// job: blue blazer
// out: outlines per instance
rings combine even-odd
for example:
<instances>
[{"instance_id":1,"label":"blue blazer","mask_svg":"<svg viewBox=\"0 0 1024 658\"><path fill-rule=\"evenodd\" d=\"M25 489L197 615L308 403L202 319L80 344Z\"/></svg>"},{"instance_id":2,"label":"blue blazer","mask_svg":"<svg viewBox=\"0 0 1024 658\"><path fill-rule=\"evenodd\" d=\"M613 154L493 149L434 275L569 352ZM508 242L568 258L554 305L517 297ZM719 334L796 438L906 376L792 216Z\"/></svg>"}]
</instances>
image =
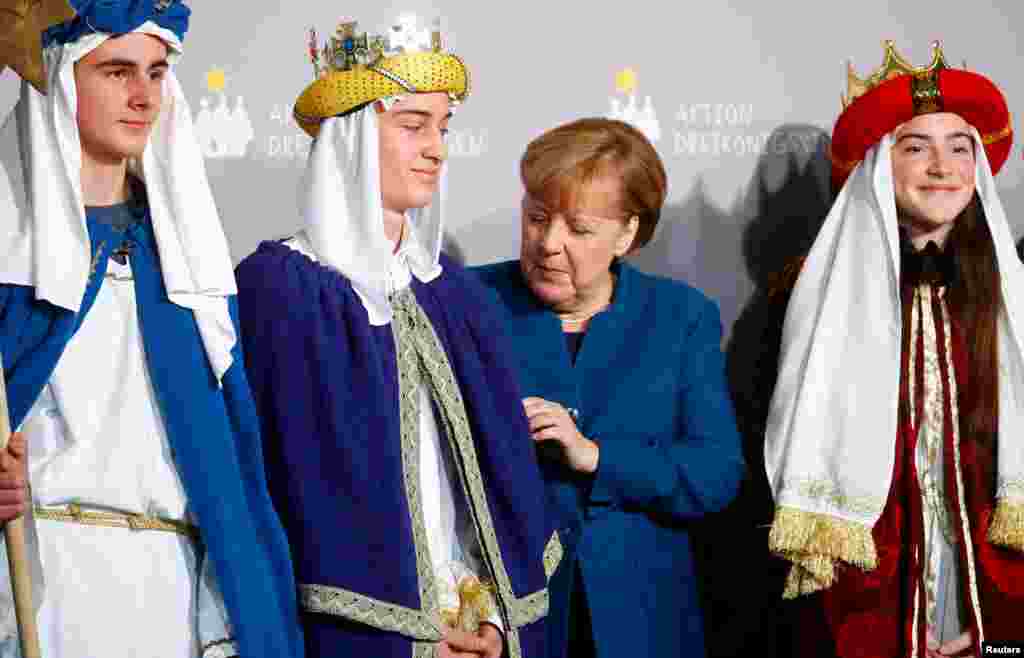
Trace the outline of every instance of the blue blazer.
<instances>
[{"instance_id":1,"label":"blue blazer","mask_svg":"<svg viewBox=\"0 0 1024 658\"><path fill-rule=\"evenodd\" d=\"M698 291L679 281L647 275L624 263L614 263L617 281L612 305L592 319L573 366L558 318L535 298L521 276L518 260L474 269L486 285L495 291L506 314L505 329L517 356L522 394L554 400L576 412L579 431L600 444L600 460L595 476L574 474L544 447L540 449L547 499L556 517L566 556L549 584L548 644L552 658L565 657L573 576L578 564L588 602L598 656L704 656L703 628L687 522L723 508L735 497L744 469L740 440L726 382L718 307Z\"/></svg>"}]
</instances>

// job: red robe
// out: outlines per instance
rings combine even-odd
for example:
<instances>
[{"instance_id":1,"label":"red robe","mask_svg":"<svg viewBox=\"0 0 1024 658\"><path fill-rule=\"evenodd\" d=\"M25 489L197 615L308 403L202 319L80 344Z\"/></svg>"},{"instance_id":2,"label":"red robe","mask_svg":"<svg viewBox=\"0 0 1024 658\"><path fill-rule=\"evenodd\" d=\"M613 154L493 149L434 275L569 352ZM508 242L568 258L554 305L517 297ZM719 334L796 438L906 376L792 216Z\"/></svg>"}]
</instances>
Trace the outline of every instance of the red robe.
<instances>
[{"instance_id":1,"label":"red robe","mask_svg":"<svg viewBox=\"0 0 1024 658\"><path fill-rule=\"evenodd\" d=\"M877 567L869 572L844 564L837 565L837 580L831 588L793 600L793 653L810 658L925 658L926 652L925 596L923 566L916 556L923 553L924 529L921 494L915 459L917 432L906 412L900 414L896 440L896 458L891 486L883 513L872 532L877 552ZM986 537L995 502L995 446L962 434L959 444L963 491L958 488L953 449L954 434L951 419L951 396L948 384L943 323L936 298L934 313L943 384L945 492L957 538L963 630L970 630L975 644L965 655L978 655L979 622L986 642L1024 639L1024 555L990 543ZM955 317L950 317L952 360L959 399L969 386L966 348ZM969 525L978 605L973 603L963 527ZM903 349L901 409L908 408L909 348ZM914 386L917 409L921 409L923 365L919 359L913 371L919 385ZM918 625L914 630L915 589L918 595Z\"/></svg>"}]
</instances>

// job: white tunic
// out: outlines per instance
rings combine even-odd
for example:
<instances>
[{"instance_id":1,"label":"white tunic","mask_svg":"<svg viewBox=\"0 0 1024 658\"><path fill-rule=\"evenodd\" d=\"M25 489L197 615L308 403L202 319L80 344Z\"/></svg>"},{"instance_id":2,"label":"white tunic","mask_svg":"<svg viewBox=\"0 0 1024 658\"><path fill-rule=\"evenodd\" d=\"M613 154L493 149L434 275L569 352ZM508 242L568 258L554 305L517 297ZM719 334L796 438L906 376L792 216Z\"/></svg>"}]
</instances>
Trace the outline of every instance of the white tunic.
<instances>
[{"instance_id":1,"label":"white tunic","mask_svg":"<svg viewBox=\"0 0 1024 658\"><path fill-rule=\"evenodd\" d=\"M188 518L186 497L174 463L144 356L130 267L110 261L108 275L80 329L69 342L50 381L21 427L28 443L33 505L54 506L77 503L106 510L153 515L180 520ZM191 540L176 533L102 527L28 516L31 558L42 576L42 595L38 615L41 649L46 658L128 657L195 658L206 643L228 637L226 615L210 571L199 565ZM0 656L7 658L19 654L9 611L0 632ZM234 646L220 644L204 654L208 656L234 655ZM3 590L9 596L6 565L3 565Z\"/></svg>"}]
</instances>

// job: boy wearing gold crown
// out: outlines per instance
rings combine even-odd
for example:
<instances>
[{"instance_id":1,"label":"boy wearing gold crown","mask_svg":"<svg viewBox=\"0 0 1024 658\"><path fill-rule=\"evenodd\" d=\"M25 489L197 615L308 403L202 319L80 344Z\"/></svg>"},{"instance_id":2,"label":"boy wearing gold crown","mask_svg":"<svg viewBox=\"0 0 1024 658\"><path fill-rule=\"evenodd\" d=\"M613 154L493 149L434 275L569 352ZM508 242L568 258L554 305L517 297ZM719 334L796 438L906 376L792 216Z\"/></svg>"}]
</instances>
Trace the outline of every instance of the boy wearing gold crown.
<instances>
[{"instance_id":1,"label":"boy wearing gold crown","mask_svg":"<svg viewBox=\"0 0 1024 658\"><path fill-rule=\"evenodd\" d=\"M981 74L948 68L936 43L932 65L914 69L888 43L884 67L864 81L850 73L850 94L835 127L831 149L833 183L840 191L791 292L785 317L779 373L767 426L765 456L776 505L770 548L792 563L785 596L797 599L796 654L808 656L926 657L979 654L982 642L1020 640L1024 607L1024 357L1024 268L1018 258L993 178L1009 155L1013 136L1006 104L1000 90Z\"/></svg>"},{"instance_id":2,"label":"boy wearing gold crown","mask_svg":"<svg viewBox=\"0 0 1024 658\"><path fill-rule=\"evenodd\" d=\"M543 489L511 363L488 295L470 275L441 253L445 191L445 135L452 112L468 93L468 72L460 59L443 51L439 30L427 31L406 18L383 38L357 34L354 23L344 23L322 52L314 38L310 49L318 77L297 100L293 115L314 140L301 192L305 228L290 240L264 243L238 267L242 332L248 369L263 423L269 485L292 545L308 655L319 657L545 656L542 621L547 609L547 579L557 562L561 545L547 527Z\"/></svg>"},{"instance_id":3,"label":"boy wearing gold crown","mask_svg":"<svg viewBox=\"0 0 1024 658\"><path fill-rule=\"evenodd\" d=\"M303 654L287 541L266 489L256 412L246 379L238 340L231 261L192 128L190 110L173 71L191 13L179 0L50 0L41 2L1 0L0 64L10 64L25 78L17 106L0 131L0 345L12 424L24 438L0 458L0 489L4 522L26 510L40 649L47 658L105 657L214 658L229 656L299 657ZM7 564L0 566L0 656L18 655ZM31 474L31 497L23 493L25 472Z\"/></svg>"}]
</instances>

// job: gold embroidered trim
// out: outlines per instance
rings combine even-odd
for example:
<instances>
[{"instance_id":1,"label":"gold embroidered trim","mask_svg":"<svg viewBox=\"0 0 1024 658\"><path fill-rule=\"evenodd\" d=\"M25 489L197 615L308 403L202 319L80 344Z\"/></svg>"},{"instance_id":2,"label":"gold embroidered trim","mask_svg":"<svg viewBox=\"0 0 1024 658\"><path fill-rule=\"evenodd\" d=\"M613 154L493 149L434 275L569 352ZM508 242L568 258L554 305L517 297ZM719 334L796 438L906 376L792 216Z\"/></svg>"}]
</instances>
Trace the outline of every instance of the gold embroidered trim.
<instances>
[{"instance_id":1,"label":"gold embroidered trim","mask_svg":"<svg viewBox=\"0 0 1024 658\"><path fill-rule=\"evenodd\" d=\"M441 413L442 427L452 446L453 460L460 475L459 481L467 502L485 562L495 585L498 605L504 619L507 653L510 658L521 658L522 654L517 628L541 618L547 613L548 601L546 588L521 598L516 598L501 553L495 529L490 514L483 481L463 400L448 359L429 319L419 305L410 289L397 292L392 301L394 316L392 324L402 370L419 373L429 387Z\"/></svg>"},{"instance_id":2,"label":"gold embroidered trim","mask_svg":"<svg viewBox=\"0 0 1024 658\"><path fill-rule=\"evenodd\" d=\"M557 568L564 554L564 549L562 545L557 531L554 531L546 545L543 556L544 568L546 577L549 581Z\"/></svg>"},{"instance_id":3,"label":"gold embroidered trim","mask_svg":"<svg viewBox=\"0 0 1024 658\"><path fill-rule=\"evenodd\" d=\"M549 594L546 588L515 600L510 609L510 616L513 626L520 627L528 625L545 617L549 609Z\"/></svg>"},{"instance_id":4,"label":"gold embroidered trim","mask_svg":"<svg viewBox=\"0 0 1024 658\"><path fill-rule=\"evenodd\" d=\"M951 422L953 434L953 451L956 481L956 501L966 548L967 566L970 600L978 631L978 645L985 641L984 622L981 612L980 599L978 589L974 550L965 498L963 474L961 463L959 423L959 410L956 402L958 395L952 359L950 358L947 369L947 378L951 401ZM948 312L944 300L939 300L945 334L944 344L947 355L952 355L951 334Z\"/></svg>"},{"instance_id":5,"label":"gold embroidered trim","mask_svg":"<svg viewBox=\"0 0 1024 658\"><path fill-rule=\"evenodd\" d=\"M878 562L870 526L824 514L814 513L783 506L776 509L775 519L769 534L769 549L793 563L784 592L784 598L792 598L831 587L835 579L835 561L842 561L866 570L874 569Z\"/></svg>"},{"instance_id":6,"label":"gold embroidered trim","mask_svg":"<svg viewBox=\"0 0 1024 658\"><path fill-rule=\"evenodd\" d=\"M420 434L420 419L419 398L417 390L420 378L415 345L405 338L396 321L393 325L399 385L401 451L405 489L412 529L420 598L421 612L440 620L439 603L425 523L420 482L419 450Z\"/></svg>"},{"instance_id":7,"label":"gold embroidered trim","mask_svg":"<svg viewBox=\"0 0 1024 658\"><path fill-rule=\"evenodd\" d=\"M821 503L831 508L839 509L850 513L869 517L878 515L885 505L885 499L869 496L854 496L845 492L835 483L829 480L806 478L787 480L783 486L781 498L791 495Z\"/></svg>"},{"instance_id":8,"label":"gold embroidered trim","mask_svg":"<svg viewBox=\"0 0 1024 658\"><path fill-rule=\"evenodd\" d=\"M988 539L991 543L1006 547L1024 553L1024 502L1016 502L1000 498L997 502L988 532ZM1016 482L1016 486L1024 488L1024 480Z\"/></svg>"},{"instance_id":9,"label":"gold embroidered trim","mask_svg":"<svg viewBox=\"0 0 1024 658\"><path fill-rule=\"evenodd\" d=\"M391 603L384 602L371 597L333 586L313 584L300 584L298 588L300 604L305 610L337 616L382 630L394 632L416 639L431 642L439 642L442 637L442 632L437 618L420 611Z\"/></svg>"},{"instance_id":10,"label":"gold embroidered trim","mask_svg":"<svg viewBox=\"0 0 1024 658\"><path fill-rule=\"evenodd\" d=\"M197 540L201 537L198 528L186 522L167 518L120 512L85 510L80 504L72 503L65 506L53 507L36 506L33 511L35 518L97 526L124 528L139 531L144 530L170 532Z\"/></svg>"},{"instance_id":11,"label":"gold embroidered trim","mask_svg":"<svg viewBox=\"0 0 1024 658\"><path fill-rule=\"evenodd\" d=\"M1013 133L1012 126L1012 114L1008 118L1007 124L1004 128L997 132L987 134L982 136L982 140L985 145L989 145L997 142L1009 136Z\"/></svg>"},{"instance_id":12,"label":"gold embroidered trim","mask_svg":"<svg viewBox=\"0 0 1024 658\"><path fill-rule=\"evenodd\" d=\"M915 291L915 301L912 313L912 321L915 327L919 314L923 327L924 402L923 417L915 420L918 424L918 445L925 453L923 463L915 457L918 468L918 480L922 493L923 513L926 536L930 534L931 526L937 524L948 543L954 546L958 543L956 529L947 500L947 483L942 479L944 450L943 446L945 407L942 392L942 369L939 361L938 338L933 307L934 298L938 298L941 314L939 320L944 326L946 354L951 354L950 323L946 306L941 294L929 284L921 284ZM948 381L954 406L957 396L955 381ZM953 364L947 361L950 377L953 377ZM916 329L911 339L916 342L917 334ZM951 418L956 419L955 407ZM915 376L909 376L911 382L915 381Z\"/></svg>"}]
</instances>

